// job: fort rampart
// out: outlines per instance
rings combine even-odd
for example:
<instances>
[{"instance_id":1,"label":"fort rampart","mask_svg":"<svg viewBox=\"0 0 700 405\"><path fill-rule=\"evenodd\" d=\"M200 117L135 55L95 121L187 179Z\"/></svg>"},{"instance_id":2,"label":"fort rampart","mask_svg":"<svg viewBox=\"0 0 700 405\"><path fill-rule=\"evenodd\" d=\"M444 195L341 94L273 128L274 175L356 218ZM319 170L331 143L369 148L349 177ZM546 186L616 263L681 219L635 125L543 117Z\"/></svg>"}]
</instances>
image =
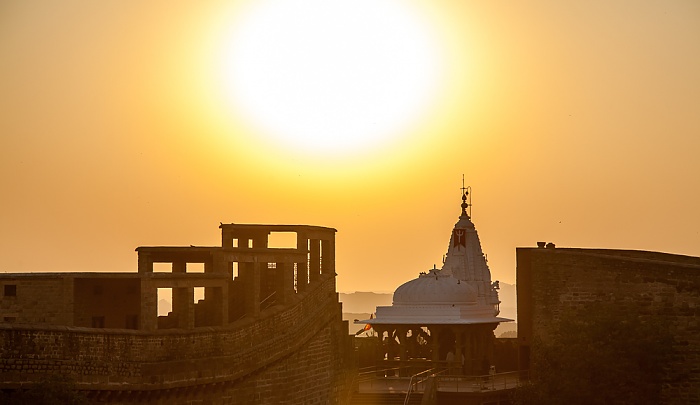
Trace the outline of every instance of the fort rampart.
<instances>
[{"instance_id":1,"label":"fort rampart","mask_svg":"<svg viewBox=\"0 0 700 405\"><path fill-rule=\"evenodd\" d=\"M249 252L246 257L253 263L241 279L224 271L199 274L156 274L147 271L137 275L109 276L102 281L97 275L87 280L82 272L66 276L36 275L36 281L27 275L8 275L0 284L13 286L3 301L13 321L0 323L0 389L17 391L49 375L64 374L75 379L77 389L86 393L92 402L124 403L301 404L324 404L343 403L347 397L346 382L352 371L351 342L335 288L334 262L317 256L315 265L301 262L315 260L303 248L307 242L302 247L294 250L294 266L287 265L266 246ZM149 319L155 300L150 290L166 281L173 285L174 315ZM90 318L109 324L111 318L123 320L123 314L134 313L133 319L142 321L115 327L74 326ZM98 304L103 295L125 298L128 310L114 310ZM221 289L198 303L193 303L191 284ZM73 305L82 298L74 291L81 288L88 293L86 299L96 305ZM217 326L196 326L211 317L205 310L213 311ZM186 293L177 312L175 292L179 290ZM24 313L16 300L28 300L26 306L34 309ZM47 288L55 293L43 301L41 296ZM163 320L173 316L177 324L168 326ZM51 311L43 302L53 302L55 309ZM265 306L265 297L278 297ZM228 249L225 253L231 256L238 249ZM38 308L47 307L43 316ZM226 323L232 313L236 318ZM284 282L274 279L279 274ZM325 255L332 258L326 247ZM208 299L215 304L207 306Z\"/></svg>"},{"instance_id":2,"label":"fort rampart","mask_svg":"<svg viewBox=\"0 0 700 405\"><path fill-rule=\"evenodd\" d=\"M549 340L552 328L571 308L578 308L593 302L614 307L631 317L662 317L674 338L673 349L667 360L662 391L663 403L671 404L700 403L700 294L700 258L652 252L597 249L517 248L518 331L521 369L529 369L530 350L535 351L537 340Z\"/></svg>"}]
</instances>

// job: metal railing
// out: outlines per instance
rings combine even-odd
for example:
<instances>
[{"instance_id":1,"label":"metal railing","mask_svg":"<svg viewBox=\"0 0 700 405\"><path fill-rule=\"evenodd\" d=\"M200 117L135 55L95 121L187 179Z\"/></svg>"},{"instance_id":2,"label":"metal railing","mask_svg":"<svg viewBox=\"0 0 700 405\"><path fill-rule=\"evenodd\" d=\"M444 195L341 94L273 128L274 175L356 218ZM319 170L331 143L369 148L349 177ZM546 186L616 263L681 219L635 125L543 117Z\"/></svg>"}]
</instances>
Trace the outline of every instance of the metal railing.
<instances>
[{"instance_id":1,"label":"metal railing","mask_svg":"<svg viewBox=\"0 0 700 405\"><path fill-rule=\"evenodd\" d=\"M446 370L435 372L436 368L432 368L413 375L410 378L406 396L404 401L404 405L407 405L409 402L410 396L413 391L415 391L414 386L415 384L416 388L431 377L435 377L441 373L442 373Z\"/></svg>"},{"instance_id":2,"label":"metal railing","mask_svg":"<svg viewBox=\"0 0 700 405\"><path fill-rule=\"evenodd\" d=\"M449 392L470 392L491 390L491 391L515 388L520 385L521 381L526 381L527 377L523 375L522 371L515 371L513 372L507 372L473 376L451 375L442 375L437 377L437 387L438 391Z\"/></svg>"}]
</instances>

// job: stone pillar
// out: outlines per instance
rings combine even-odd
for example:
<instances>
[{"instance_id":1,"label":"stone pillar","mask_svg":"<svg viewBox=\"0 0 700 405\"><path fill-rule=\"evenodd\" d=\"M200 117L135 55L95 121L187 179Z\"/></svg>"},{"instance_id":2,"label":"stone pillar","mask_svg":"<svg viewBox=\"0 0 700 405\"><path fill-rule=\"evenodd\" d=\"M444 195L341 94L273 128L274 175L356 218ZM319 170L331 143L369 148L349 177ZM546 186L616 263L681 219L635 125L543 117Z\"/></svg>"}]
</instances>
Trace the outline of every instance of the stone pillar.
<instances>
[{"instance_id":1,"label":"stone pillar","mask_svg":"<svg viewBox=\"0 0 700 405\"><path fill-rule=\"evenodd\" d=\"M186 267L187 263L184 261L175 261L173 262L172 263L172 273L186 273Z\"/></svg>"},{"instance_id":2,"label":"stone pillar","mask_svg":"<svg viewBox=\"0 0 700 405\"><path fill-rule=\"evenodd\" d=\"M212 311L211 317L212 321L210 326L223 326L228 318L228 301L224 299L224 288L220 287L205 287L205 300L208 309Z\"/></svg>"},{"instance_id":3,"label":"stone pillar","mask_svg":"<svg viewBox=\"0 0 700 405\"><path fill-rule=\"evenodd\" d=\"M260 312L260 274L259 263L239 263L239 276L240 276L244 286L243 290L245 294L244 301L245 313L256 318Z\"/></svg>"},{"instance_id":4,"label":"stone pillar","mask_svg":"<svg viewBox=\"0 0 700 405\"><path fill-rule=\"evenodd\" d=\"M465 374L470 375L474 374L473 373L474 345L473 342L473 334L470 326L466 326L468 327L464 333L464 349L463 347L465 363L464 364L464 370Z\"/></svg>"},{"instance_id":5,"label":"stone pillar","mask_svg":"<svg viewBox=\"0 0 700 405\"><path fill-rule=\"evenodd\" d=\"M334 261L333 252L332 241L328 240L321 240L321 275L335 276Z\"/></svg>"},{"instance_id":6,"label":"stone pillar","mask_svg":"<svg viewBox=\"0 0 700 405\"><path fill-rule=\"evenodd\" d=\"M153 261L151 255L147 253L138 252L138 273L153 273Z\"/></svg>"},{"instance_id":7,"label":"stone pillar","mask_svg":"<svg viewBox=\"0 0 700 405\"><path fill-rule=\"evenodd\" d=\"M231 232L229 232L222 230L222 247L225 248L232 248L233 246L233 236Z\"/></svg>"},{"instance_id":8,"label":"stone pillar","mask_svg":"<svg viewBox=\"0 0 700 405\"><path fill-rule=\"evenodd\" d=\"M320 256L320 240L316 239L310 239L309 242L309 283L315 283L319 279L321 263L320 262L321 257Z\"/></svg>"},{"instance_id":9,"label":"stone pillar","mask_svg":"<svg viewBox=\"0 0 700 405\"><path fill-rule=\"evenodd\" d=\"M287 304L291 302L291 299L294 293L293 276L293 265L289 263L278 262L275 274L275 282L276 302L280 304Z\"/></svg>"},{"instance_id":10,"label":"stone pillar","mask_svg":"<svg viewBox=\"0 0 700 405\"><path fill-rule=\"evenodd\" d=\"M429 326L429 328L431 339L431 355L432 361L440 361L439 351L440 347L439 342L439 330L438 326L432 325L434 326Z\"/></svg>"},{"instance_id":11,"label":"stone pillar","mask_svg":"<svg viewBox=\"0 0 700 405\"><path fill-rule=\"evenodd\" d=\"M308 282L308 270L307 263L297 263L297 292L302 293L307 290Z\"/></svg>"},{"instance_id":12,"label":"stone pillar","mask_svg":"<svg viewBox=\"0 0 700 405\"><path fill-rule=\"evenodd\" d=\"M205 261L204 264L204 273L212 273L216 271L216 267L215 267L213 258L209 258L211 259Z\"/></svg>"},{"instance_id":13,"label":"stone pillar","mask_svg":"<svg viewBox=\"0 0 700 405\"><path fill-rule=\"evenodd\" d=\"M408 327L402 326L397 328L396 332L399 340L399 351L400 367L399 372L401 377L409 377L412 375L413 371L408 368L408 348L409 342L407 337Z\"/></svg>"},{"instance_id":14,"label":"stone pillar","mask_svg":"<svg viewBox=\"0 0 700 405\"><path fill-rule=\"evenodd\" d=\"M140 310L139 329L141 330L152 331L157 329L157 319L158 315L157 306L157 288L153 286L149 278L143 277L141 279L141 295Z\"/></svg>"},{"instance_id":15,"label":"stone pillar","mask_svg":"<svg viewBox=\"0 0 700 405\"><path fill-rule=\"evenodd\" d=\"M194 328L194 287L180 287L172 289L172 298L173 314L177 319L178 328L190 329Z\"/></svg>"},{"instance_id":16,"label":"stone pillar","mask_svg":"<svg viewBox=\"0 0 700 405\"><path fill-rule=\"evenodd\" d=\"M453 328L455 336L455 360L457 364L453 367L458 370L458 374L463 374L463 332L462 327L458 326Z\"/></svg>"}]
</instances>

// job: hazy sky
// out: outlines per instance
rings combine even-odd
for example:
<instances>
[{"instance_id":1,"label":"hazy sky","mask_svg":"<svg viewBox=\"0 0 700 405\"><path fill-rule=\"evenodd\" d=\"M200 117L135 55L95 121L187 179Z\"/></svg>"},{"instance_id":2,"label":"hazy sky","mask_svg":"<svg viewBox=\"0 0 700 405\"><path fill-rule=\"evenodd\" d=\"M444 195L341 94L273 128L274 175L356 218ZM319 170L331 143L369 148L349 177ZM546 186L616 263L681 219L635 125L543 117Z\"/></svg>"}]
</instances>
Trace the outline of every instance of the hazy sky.
<instances>
[{"instance_id":1,"label":"hazy sky","mask_svg":"<svg viewBox=\"0 0 700 405\"><path fill-rule=\"evenodd\" d=\"M239 1L7 0L0 2L0 271L137 271L135 247L145 245L219 245L219 222L312 224L337 228L338 290L390 291L441 261L459 211L462 172L473 189L473 215L494 279L515 282L515 248L551 240L559 246L640 249L700 256L700 2L695 0L633 1L393 1Z\"/></svg>"}]
</instances>

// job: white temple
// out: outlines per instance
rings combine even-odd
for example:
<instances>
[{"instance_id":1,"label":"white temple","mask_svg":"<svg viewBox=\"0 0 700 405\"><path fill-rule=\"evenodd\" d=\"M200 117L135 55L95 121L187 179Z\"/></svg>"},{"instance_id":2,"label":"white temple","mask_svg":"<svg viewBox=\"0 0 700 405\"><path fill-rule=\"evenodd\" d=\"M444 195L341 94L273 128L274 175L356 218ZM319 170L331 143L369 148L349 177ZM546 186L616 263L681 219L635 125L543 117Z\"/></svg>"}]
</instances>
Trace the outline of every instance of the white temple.
<instances>
[{"instance_id":1,"label":"white temple","mask_svg":"<svg viewBox=\"0 0 700 405\"><path fill-rule=\"evenodd\" d=\"M476 372L472 364L491 361L494 331L499 322L508 322L513 320L499 317L498 281L492 283L485 255L483 254L478 234L467 212L468 190L463 187L461 214L453 229L442 269L434 268L399 286L394 292L392 305L376 307L376 318L355 322L359 324L368 324L379 333L380 340L400 345L400 361L414 358L410 352L417 338L423 344L429 344L432 353L430 357L435 361L445 360L447 353L458 354L458 359L466 355L465 373ZM386 354L386 360L391 360L391 354Z\"/></svg>"},{"instance_id":2,"label":"white temple","mask_svg":"<svg viewBox=\"0 0 700 405\"><path fill-rule=\"evenodd\" d=\"M392 306L378 306L375 319L360 321L371 325L388 324L476 324L506 322L513 320L499 317L498 281L492 283L490 271L482 250L478 234L467 212L466 191L463 195L462 212L452 232L446 257L442 269L432 269L416 278L401 285L394 292Z\"/></svg>"}]
</instances>

